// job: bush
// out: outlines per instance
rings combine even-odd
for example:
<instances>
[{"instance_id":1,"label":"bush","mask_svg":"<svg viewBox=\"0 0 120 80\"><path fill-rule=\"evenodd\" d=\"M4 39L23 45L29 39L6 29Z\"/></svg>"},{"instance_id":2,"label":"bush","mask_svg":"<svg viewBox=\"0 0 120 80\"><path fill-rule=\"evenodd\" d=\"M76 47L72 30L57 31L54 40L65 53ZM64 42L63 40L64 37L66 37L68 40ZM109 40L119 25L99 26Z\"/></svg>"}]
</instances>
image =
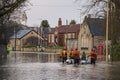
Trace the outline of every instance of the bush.
<instances>
[{"instance_id":1,"label":"bush","mask_svg":"<svg viewBox=\"0 0 120 80\"><path fill-rule=\"evenodd\" d=\"M23 48L37 48L37 46L23 46Z\"/></svg>"},{"instance_id":2,"label":"bush","mask_svg":"<svg viewBox=\"0 0 120 80\"><path fill-rule=\"evenodd\" d=\"M51 48L56 49L63 49L63 46L54 46Z\"/></svg>"},{"instance_id":3,"label":"bush","mask_svg":"<svg viewBox=\"0 0 120 80\"><path fill-rule=\"evenodd\" d=\"M112 45L111 48L111 60L114 61L120 61L120 45Z\"/></svg>"}]
</instances>

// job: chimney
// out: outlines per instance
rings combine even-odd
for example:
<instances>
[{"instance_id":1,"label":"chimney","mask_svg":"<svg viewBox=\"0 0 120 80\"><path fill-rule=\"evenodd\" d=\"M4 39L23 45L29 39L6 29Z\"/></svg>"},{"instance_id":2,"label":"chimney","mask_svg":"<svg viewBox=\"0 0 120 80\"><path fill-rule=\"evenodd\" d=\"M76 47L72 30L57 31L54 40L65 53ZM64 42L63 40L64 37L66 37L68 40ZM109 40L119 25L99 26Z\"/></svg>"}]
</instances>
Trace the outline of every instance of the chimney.
<instances>
[{"instance_id":1,"label":"chimney","mask_svg":"<svg viewBox=\"0 0 120 80\"><path fill-rule=\"evenodd\" d=\"M60 17L58 21L58 26L61 26L62 25L62 21Z\"/></svg>"}]
</instances>

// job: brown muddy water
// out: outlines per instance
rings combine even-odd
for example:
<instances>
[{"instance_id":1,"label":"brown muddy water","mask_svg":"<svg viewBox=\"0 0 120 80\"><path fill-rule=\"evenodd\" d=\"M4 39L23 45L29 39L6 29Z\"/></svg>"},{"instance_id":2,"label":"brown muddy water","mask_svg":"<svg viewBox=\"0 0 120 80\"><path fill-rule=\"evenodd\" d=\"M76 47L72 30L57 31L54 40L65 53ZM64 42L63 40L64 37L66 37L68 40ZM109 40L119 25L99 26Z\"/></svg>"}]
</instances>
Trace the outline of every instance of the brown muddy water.
<instances>
[{"instance_id":1,"label":"brown muddy water","mask_svg":"<svg viewBox=\"0 0 120 80\"><path fill-rule=\"evenodd\" d=\"M84 65L75 66L72 64L68 65L66 64L62 64L60 61L59 55L55 53L10 53L7 57L6 59L2 59L0 62L0 80L120 80L120 62L111 62L107 63L103 61L104 62L99 62L95 65L88 64Z\"/></svg>"}]
</instances>

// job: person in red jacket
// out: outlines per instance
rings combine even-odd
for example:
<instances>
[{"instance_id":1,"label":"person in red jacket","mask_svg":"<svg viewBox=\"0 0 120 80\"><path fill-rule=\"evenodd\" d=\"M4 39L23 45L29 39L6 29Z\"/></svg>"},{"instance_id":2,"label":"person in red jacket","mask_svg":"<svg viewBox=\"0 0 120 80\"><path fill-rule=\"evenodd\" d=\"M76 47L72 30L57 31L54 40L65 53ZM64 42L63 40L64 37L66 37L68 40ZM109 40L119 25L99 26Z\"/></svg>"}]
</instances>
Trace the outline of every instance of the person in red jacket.
<instances>
[{"instance_id":1,"label":"person in red jacket","mask_svg":"<svg viewBox=\"0 0 120 80\"><path fill-rule=\"evenodd\" d=\"M79 64L80 58L80 53L77 48L76 48L74 52L74 64Z\"/></svg>"},{"instance_id":2,"label":"person in red jacket","mask_svg":"<svg viewBox=\"0 0 120 80\"><path fill-rule=\"evenodd\" d=\"M91 53L90 51L91 63L91 64L95 64L97 59L97 55L95 49L92 49Z\"/></svg>"}]
</instances>

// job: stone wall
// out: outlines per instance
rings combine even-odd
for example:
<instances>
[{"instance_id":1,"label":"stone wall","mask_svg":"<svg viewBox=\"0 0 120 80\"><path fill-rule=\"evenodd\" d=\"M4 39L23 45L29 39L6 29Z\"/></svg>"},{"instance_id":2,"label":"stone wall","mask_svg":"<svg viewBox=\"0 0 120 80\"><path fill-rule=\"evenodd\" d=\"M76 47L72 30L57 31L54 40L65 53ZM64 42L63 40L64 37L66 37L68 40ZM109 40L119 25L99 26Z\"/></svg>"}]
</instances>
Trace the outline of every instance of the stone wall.
<instances>
[{"instance_id":1,"label":"stone wall","mask_svg":"<svg viewBox=\"0 0 120 80\"><path fill-rule=\"evenodd\" d=\"M22 51L35 52L42 51L40 52L44 51L43 52L56 53L60 53L61 49L57 49L49 48L38 48L40 49L36 48L22 48Z\"/></svg>"},{"instance_id":2,"label":"stone wall","mask_svg":"<svg viewBox=\"0 0 120 80\"><path fill-rule=\"evenodd\" d=\"M49 48L45 49L46 52L57 53L61 53L59 52L63 49L54 49Z\"/></svg>"}]
</instances>

